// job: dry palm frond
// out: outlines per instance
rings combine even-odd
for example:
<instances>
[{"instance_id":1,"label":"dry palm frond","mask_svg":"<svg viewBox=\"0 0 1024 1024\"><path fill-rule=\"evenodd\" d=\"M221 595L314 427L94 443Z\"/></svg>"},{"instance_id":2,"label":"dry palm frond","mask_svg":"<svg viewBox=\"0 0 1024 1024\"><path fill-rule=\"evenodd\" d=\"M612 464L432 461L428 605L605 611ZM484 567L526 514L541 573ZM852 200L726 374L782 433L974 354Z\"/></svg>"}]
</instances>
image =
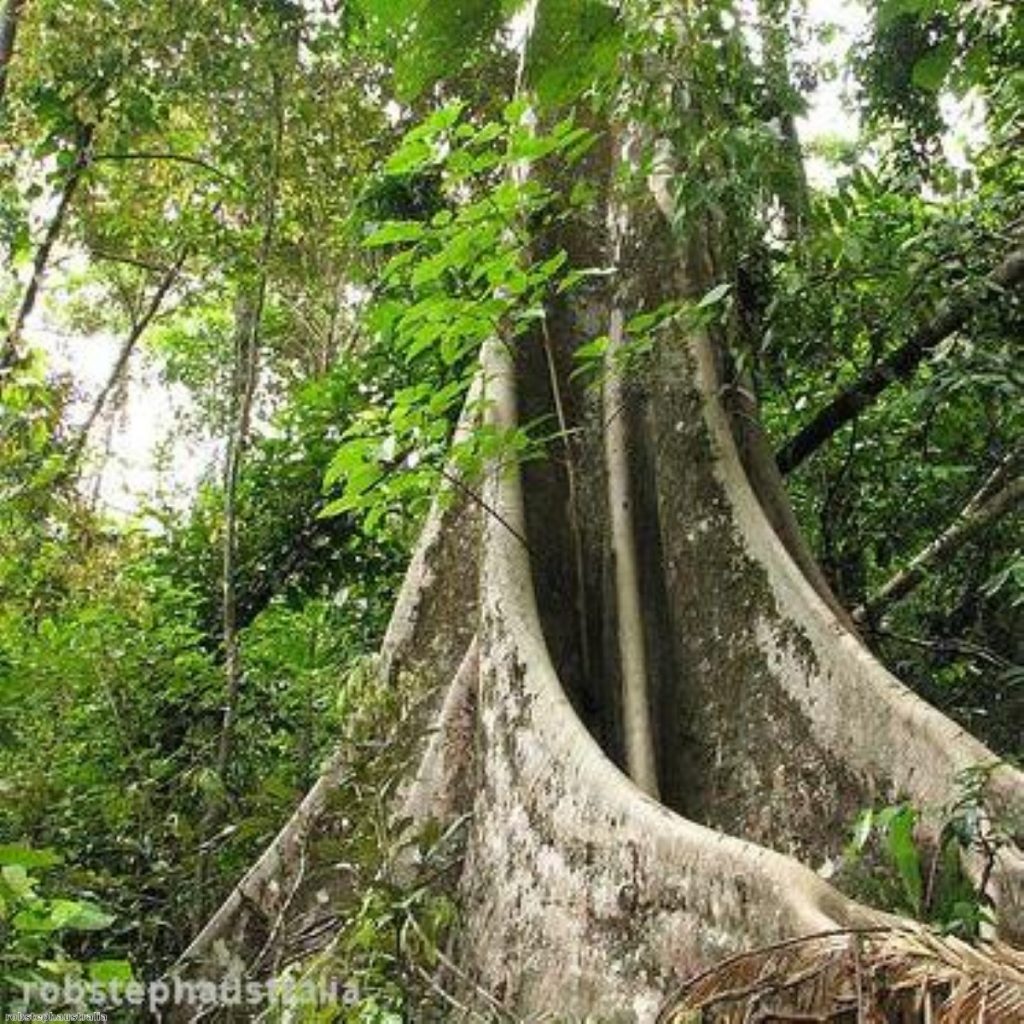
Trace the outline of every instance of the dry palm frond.
<instances>
[{"instance_id":1,"label":"dry palm frond","mask_svg":"<svg viewBox=\"0 0 1024 1024\"><path fill-rule=\"evenodd\" d=\"M838 931L814 935L732 957L688 981L668 1002L658 1017L658 1024L812 1024L1024 1024L1024 953L997 942L975 946L910 925L905 927Z\"/></svg>"}]
</instances>

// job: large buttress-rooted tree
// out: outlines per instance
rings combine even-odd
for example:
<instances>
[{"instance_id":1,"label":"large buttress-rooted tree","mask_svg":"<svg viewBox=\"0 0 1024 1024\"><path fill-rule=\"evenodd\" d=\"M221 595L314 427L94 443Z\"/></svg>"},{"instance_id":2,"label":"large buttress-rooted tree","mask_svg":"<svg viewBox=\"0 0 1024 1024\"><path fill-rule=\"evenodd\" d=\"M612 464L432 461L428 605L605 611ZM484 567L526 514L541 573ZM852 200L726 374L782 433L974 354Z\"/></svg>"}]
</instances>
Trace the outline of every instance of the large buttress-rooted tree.
<instances>
[{"instance_id":1,"label":"large buttress-rooted tree","mask_svg":"<svg viewBox=\"0 0 1024 1024\"><path fill-rule=\"evenodd\" d=\"M557 410L573 441L544 461L492 467L482 495L439 502L424 529L384 643L382 672L413 674L435 708L436 728L425 732L420 766L403 795L404 808L418 818L470 816L459 894L463 919L456 952L464 974L516 1012L652 1021L675 983L730 954L799 935L882 923L888 918L840 893L815 870L838 856L857 811L882 800L938 809L956 801L962 771L998 761L990 751L900 684L869 652L828 590L797 530L772 454L731 380L724 345L697 327L663 339L641 363L613 363L597 392L570 379L573 347L603 332L616 339L622 319L669 298L700 295L712 284L713 252L703 237L682 248L668 228L655 184L612 216L602 207L563 241L577 266L614 264L615 276L547 311L547 340L489 343L482 356L477 413L503 429ZM346 762L342 749L291 821L185 953L181 969L210 975L228 950L249 964L329 911L331 864L316 862L317 842L333 825L324 810ZM1013 844L1003 848L987 882L1004 935L1024 935L1024 863ZM993 766L985 791L987 809L1018 842L1024 840L1024 780L1017 771Z\"/></svg>"}]
</instances>

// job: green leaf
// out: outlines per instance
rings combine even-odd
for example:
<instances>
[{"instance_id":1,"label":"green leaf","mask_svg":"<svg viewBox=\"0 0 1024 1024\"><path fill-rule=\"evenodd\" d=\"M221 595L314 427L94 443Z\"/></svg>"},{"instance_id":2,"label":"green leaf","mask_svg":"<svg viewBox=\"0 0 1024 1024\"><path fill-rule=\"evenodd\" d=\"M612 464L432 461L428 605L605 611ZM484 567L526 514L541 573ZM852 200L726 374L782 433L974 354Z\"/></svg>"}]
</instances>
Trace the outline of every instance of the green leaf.
<instances>
[{"instance_id":1,"label":"green leaf","mask_svg":"<svg viewBox=\"0 0 1024 1024\"><path fill-rule=\"evenodd\" d=\"M361 437L351 439L342 444L337 450L324 475L324 489L329 488L340 479L348 476L363 466L371 455L376 442L370 438Z\"/></svg>"},{"instance_id":2,"label":"green leaf","mask_svg":"<svg viewBox=\"0 0 1024 1024\"><path fill-rule=\"evenodd\" d=\"M920 913L923 891L920 855L914 837L917 816L911 807L902 807L890 819L887 831L887 850L899 877L911 908L916 913Z\"/></svg>"},{"instance_id":3,"label":"green leaf","mask_svg":"<svg viewBox=\"0 0 1024 1024\"><path fill-rule=\"evenodd\" d=\"M420 124L411 130L403 140L403 146L408 143L423 139L431 139L443 134L457 122L465 106L461 100L454 100L435 111Z\"/></svg>"},{"instance_id":4,"label":"green leaf","mask_svg":"<svg viewBox=\"0 0 1024 1024\"><path fill-rule=\"evenodd\" d=\"M16 931L24 933L47 933L55 931L58 927L49 913L42 904L28 907L16 914L12 922Z\"/></svg>"},{"instance_id":5,"label":"green leaf","mask_svg":"<svg viewBox=\"0 0 1024 1024\"><path fill-rule=\"evenodd\" d=\"M918 14L924 7L929 0L885 0L879 6L877 15L879 28L886 28L901 16Z\"/></svg>"},{"instance_id":6,"label":"green leaf","mask_svg":"<svg viewBox=\"0 0 1024 1024\"><path fill-rule=\"evenodd\" d=\"M115 920L114 916L106 913L93 903L86 901L58 900L53 901L51 908L51 918L56 928L65 928L82 931L91 931L102 930L110 926Z\"/></svg>"},{"instance_id":7,"label":"green leaf","mask_svg":"<svg viewBox=\"0 0 1024 1024\"><path fill-rule=\"evenodd\" d=\"M955 54L955 48L952 40L947 40L934 48L927 54L916 62L912 71L912 81L915 86L926 91L935 92L940 90L951 67Z\"/></svg>"},{"instance_id":8,"label":"green leaf","mask_svg":"<svg viewBox=\"0 0 1024 1024\"><path fill-rule=\"evenodd\" d=\"M540 0L527 51L527 74L542 104L555 106L567 103L582 95L615 72L623 40L623 30L615 6L600 0Z\"/></svg>"},{"instance_id":9,"label":"green leaf","mask_svg":"<svg viewBox=\"0 0 1024 1024\"><path fill-rule=\"evenodd\" d=\"M25 897L31 895L33 888L33 881L22 864L10 864L4 866L0 872L0 878L15 897Z\"/></svg>"},{"instance_id":10,"label":"green leaf","mask_svg":"<svg viewBox=\"0 0 1024 1024\"><path fill-rule=\"evenodd\" d=\"M573 354L574 360L583 363L588 363L593 361L602 359L608 347L610 340L607 335L602 335L578 347Z\"/></svg>"},{"instance_id":11,"label":"green leaf","mask_svg":"<svg viewBox=\"0 0 1024 1024\"><path fill-rule=\"evenodd\" d=\"M37 869L50 867L62 863L62 858L52 850L46 849L36 849L20 844L1 844L0 849L0 866L17 865L27 869Z\"/></svg>"},{"instance_id":12,"label":"green leaf","mask_svg":"<svg viewBox=\"0 0 1024 1024\"><path fill-rule=\"evenodd\" d=\"M102 960L90 962L87 966L88 974L90 980L99 984L108 985L114 982L131 982L134 978L131 965L128 961L120 960Z\"/></svg>"},{"instance_id":13,"label":"green leaf","mask_svg":"<svg viewBox=\"0 0 1024 1024\"><path fill-rule=\"evenodd\" d=\"M847 848L848 855L853 856L859 855L863 850L871 834L874 823L874 811L870 808L866 808L858 817L855 823L851 840Z\"/></svg>"},{"instance_id":14,"label":"green leaf","mask_svg":"<svg viewBox=\"0 0 1024 1024\"><path fill-rule=\"evenodd\" d=\"M401 40L394 58L395 84L399 100L410 100L420 95L433 83L473 62L486 52L486 41L493 39L510 13L502 0L431 0L412 3L408 0L400 0L402 11L382 33L385 41ZM389 0L370 0L377 6L386 6Z\"/></svg>"},{"instance_id":15,"label":"green leaf","mask_svg":"<svg viewBox=\"0 0 1024 1024\"><path fill-rule=\"evenodd\" d=\"M568 255L565 250L561 250L550 258L531 268L531 278L538 283L542 283L554 277L564 265L568 259Z\"/></svg>"},{"instance_id":16,"label":"green leaf","mask_svg":"<svg viewBox=\"0 0 1024 1024\"><path fill-rule=\"evenodd\" d=\"M372 248L401 243L418 241L424 237L426 230L423 224L417 221L389 221L382 224L363 240L363 245L368 248Z\"/></svg>"},{"instance_id":17,"label":"green leaf","mask_svg":"<svg viewBox=\"0 0 1024 1024\"><path fill-rule=\"evenodd\" d=\"M432 144L424 140L411 140L399 148L386 162L384 168L385 173L391 175L403 175L422 168L431 162L436 154Z\"/></svg>"},{"instance_id":18,"label":"green leaf","mask_svg":"<svg viewBox=\"0 0 1024 1024\"><path fill-rule=\"evenodd\" d=\"M525 114L529 108L529 104L527 99L523 97L517 97L505 105L502 114L503 119L509 126L516 126L520 124Z\"/></svg>"}]
</instances>

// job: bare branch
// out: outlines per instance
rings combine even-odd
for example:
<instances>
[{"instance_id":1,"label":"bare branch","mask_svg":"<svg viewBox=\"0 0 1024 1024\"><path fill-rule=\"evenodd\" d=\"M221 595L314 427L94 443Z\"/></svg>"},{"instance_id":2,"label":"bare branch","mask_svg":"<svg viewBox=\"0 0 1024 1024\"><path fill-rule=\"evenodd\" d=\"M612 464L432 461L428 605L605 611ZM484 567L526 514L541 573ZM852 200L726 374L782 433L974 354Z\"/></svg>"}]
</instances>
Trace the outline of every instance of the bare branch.
<instances>
[{"instance_id":1,"label":"bare branch","mask_svg":"<svg viewBox=\"0 0 1024 1024\"><path fill-rule=\"evenodd\" d=\"M997 669L1003 670L1011 667L1013 663L997 653L977 644L948 637L938 638L917 637L878 627L870 627L871 635L939 654L953 654L977 660L990 665Z\"/></svg>"},{"instance_id":2,"label":"bare branch","mask_svg":"<svg viewBox=\"0 0 1024 1024\"><path fill-rule=\"evenodd\" d=\"M84 450L91 432L102 413L110 396L123 376L131 356L138 342L160 310L167 294L179 276L187 251L183 250L171 267L166 270L142 315L136 320L122 345L106 383L97 396L87 417L71 446L69 452L68 472L73 472Z\"/></svg>"},{"instance_id":3,"label":"bare branch","mask_svg":"<svg viewBox=\"0 0 1024 1024\"><path fill-rule=\"evenodd\" d=\"M890 607L913 591L931 573L980 532L1024 499L1024 476L1009 477L1019 459L1020 452L1014 452L1004 460L986 480L957 516L953 523L913 558L907 566L895 574L866 602L852 611L855 622L875 622Z\"/></svg>"},{"instance_id":4,"label":"bare branch","mask_svg":"<svg viewBox=\"0 0 1024 1024\"><path fill-rule=\"evenodd\" d=\"M160 264L126 253L116 253L101 249L92 248L89 253L92 258L101 261L126 265L153 272L164 274L171 268L165 264Z\"/></svg>"},{"instance_id":5,"label":"bare branch","mask_svg":"<svg viewBox=\"0 0 1024 1024\"><path fill-rule=\"evenodd\" d=\"M236 185L241 185L241 181L205 159L186 154L181 154L169 151L154 151L150 152L99 153L93 156L93 162L140 161L160 161L181 163L193 166L203 170L210 174Z\"/></svg>"}]
</instances>

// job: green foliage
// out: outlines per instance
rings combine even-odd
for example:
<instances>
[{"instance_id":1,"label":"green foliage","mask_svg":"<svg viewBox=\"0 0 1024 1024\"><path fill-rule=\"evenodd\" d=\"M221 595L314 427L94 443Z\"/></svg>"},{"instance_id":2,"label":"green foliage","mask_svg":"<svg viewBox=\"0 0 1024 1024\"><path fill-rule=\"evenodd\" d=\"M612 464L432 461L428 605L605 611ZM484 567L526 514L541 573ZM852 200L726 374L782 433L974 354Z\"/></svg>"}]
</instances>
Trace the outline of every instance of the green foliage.
<instances>
[{"instance_id":1,"label":"green foliage","mask_svg":"<svg viewBox=\"0 0 1024 1024\"><path fill-rule=\"evenodd\" d=\"M22 497L3 506L8 530L0 543L0 785L3 789L0 834L60 847L75 865L72 882L100 894L119 919L108 938L113 956L130 956L149 976L180 949L194 926L193 880L200 848L200 806L211 797L228 808L230 824L211 840L218 870L210 885L221 891L265 843L318 773L319 763L333 747L343 712L338 679L351 660L376 645L388 612L402 547L393 541L375 545L360 540L343 517L326 523L315 518L322 476L336 444L331 432L357 394L352 377L340 372L308 383L275 420L275 429L255 443L240 485L247 529L240 580L247 682L241 709L239 752L224 789L208 768L220 721L221 681L217 650L217 546L221 502L212 490L185 519L174 509L161 513L166 532L157 536L101 521L79 506L35 486L13 460L5 464ZM41 449L61 453L50 436Z\"/></svg>"},{"instance_id":2,"label":"green foliage","mask_svg":"<svg viewBox=\"0 0 1024 1024\"><path fill-rule=\"evenodd\" d=\"M863 811L855 824L845 857L845 885L877 906L925 921L966 939L978 938L982 924L991 923L991 896L987 889L998 853L1013 841L1009 832L1001 823L992 821L983 808L984 793L996 764L987 764L964 771L960 778L959 795L952 805L936 813L924 813L906 803ZM965 867L969 862L980 875L972 880Z\"/></svg>"},{"instance_id":3,"label":"green foliage","mask_svg":"<svg viewBox=\"0 0 1024 1024\"><path fill-rule=\"evenodd\" d=\"M620 74L607 101L618 122L643 125L645 146L628 175L641 184L650 170L671 171L669 185L675 205L673 222L680 239L691 238L695 230L712 230L717 253L732 268L750 257L775 230L779 206L795 212L805 203L803 172L784 129L785 120L801 112L803 101L769 55L756 56L750 42L753 33L766 31L764 24L751 25L746 14L728 0L686 6L683 10L663 0L646 0L625 20L623 49L628 71ZM778 46L764 42L766 52Z\"/></svg>"},{"instance_id":4,"label":"green foliage","mask_svg":"<svg viewBox=\"0 0 1024 1024\"><path fill-rule=\"evenodd\" d=\"M1018 10L1009 2L973 4L950 0L878 0L870 6L874 17L873 28L860 56L853 62L859 78L862 107L873 130L891 134L896 154L906 163L928 173L941 159L940 135L948 128L939 101L945 91L962 98L973 92L987 94L993 100L989 114L996 122L1007 116L1009 106L1020 114L1020 104L1004 86L1019 73L1024 34Z\"/></svg>"},{"instance_id":5,"label":"green foliage","mask_svg":"<svg viewBox=\"0 0 1024 1024\"><path fill-rule=\"evenodd\" d=\"M436 174L441 208L421 219L389 220L368 224L363 246L387 256L377 269L378 289L363 319L374 346L386 351L408 376L408 383L391 393L388 403L369 407L352 423L325 476L325 488L341 488L321 514L361 513L363 529L372 534L420 511L435 489L445 460L453 459L463 477L473 478L488 458L523 458L533 446L522 430L504 437L480 428L452 450L452 430L467 395L481 345L492 337L512 346L526 338L544 321L547 298L573 286L582 276L569 268L563 250L541 258L530 255L534 240L547 223L564 214L554 192L534 178L510 171L558 159L571 166L592 142L592 135L566 118L545 135L530 129L525 102L508 105L502 121L477 125L462 117L462 104L445 105L408 133L383 167L386 180Z\"/></svg>"},{"instance_id":6,"label":"green foliage","mask_svg":"<svg viewBox=\"0 0 1024 1024\"><path fill-rule=\"evenodd\" d=\"M113 925L114 917L104 912L92 901L80 898L70 899L44 895L42 874L61 864L61 858L52 851L19 844L0 845L0 1004L6 1009L33 1009L31 993L37 985L58 983L68 977L102 980L115 976L125 979L132 978L131 966L126 961L105 959L81 960L77 950L89 948L82 940L83 933L101 932Z\"/></svg>"},{"instance_id":7,"label":"green foliage","mask_svg":"<svg viewBox=\"0 0 1024 1024\"><path fill-rule=\"evenodd\" d=\"M548 419L508 434L477 425L452 449L481 343L490 338L520 349L542 342L551 312L597 284L604 267L573 266L556 235L604 223L606 193L632 203L655 168L669 174L679 239L707 236L717 260L704 298L631 311L616 366L630 372L663 339L708 327L731 342L732 365L752 374L772 440L781 443L844 386L902 342L946 300L970 303L971 317L906 386L895 385L788 481L797 512L841 601L857 605L928 542L1022 435L1021 295L994 290L984 278L1019 238L1024 177L1018 155L1023 93L1019 4L877 0L869 32L846 67L865 118L859 139L815 146L843 175L826 190L807 185L793 128L816 78L839 73L801 55L802 16L796 5L540 0L521 57L509 47L518 0L366 0L336 5L34 1L27 5L0 118L0 312L13 312L75 160L85 160L27 341L50 329L70 334L74 371L58 377L37 353L0 381L0 830L3 972L160 972L294 807L341 736L356 754L333 813L356 821L330 862L354 865L342 922L327 953L295 971L338 973L358 983L359 1003L329 1011L345 1020L445 1019L441 951L457 926L446 881L458 861L458 830L404 829L385 813L408 746L381 739L409 708L360 665L379 640L410 542L443 476L472 488L484 463L541 456ZM182 272L138 352L190 409L175 429L214 448L229 424L237 296L265 286L255 410L237 489L240 540L235 574L243 672L235 756L221 779L211 768L222 718L223 471L211 461L186 505L138 509L142 522L107 515L69 459L86 387L89 333L124 337L168 266L184 253ZM1011 753L1021 742L1022 577L1018 522L1007 517L893 608L877 650L916 689ZM905 806L874 811L858 827L859 865L872 899L973 936L987 910L958 865L966 851L986 862L1007 838L979 816L981 772L941 820L934 850L918 843L929 815ZM982 100L984 130L954 163L942 145L950 97ZM608 365L605 335L574 351L576 374L593 382ZM613 168L603 147L636 132L629 160ZM202 808L216 807L224 825L207 835ZM204 890L194 884L205 859L213 864ZM109 416L89 440L98 452Z\"/></svg>"},{"instance_id":8,"label":"green foliage","mask_svg":"<svg viewBox=\"0 0 1024 1024\"><path fill-rule=\"evenodd\" d=\"M525 68L528 81L543 106L552 107L576 101L588 95L598 94L612 86L624 43L623 20L614 5L600 0L539 0L533 30L527 43Z\"/></svg>"},{"instance_id":9,"label":"green foliage","mask_svg":"<svg viewBox=\"0 0 1024 1024\"><path fill-rule=\"evenodd\" d=\"M332 908L338 923L316 953L288 967L277 981L294 983L294 999L277 1007L270 1020L319 1021L382 1024L404 1020L445 1020L450 1007L445 1001L443 951L458 925L453 893L460 869L466 820L458 819L443 824L431 819L419 822L397 817L394 799L410 770L422 736L424 704L430 700L416 676L405 674L385 684L373 660L367 660L350 670L343 685L345 753L344 767L309 856L344 866L344 879L334 890ZM341 992L328 1006L317 1007L304 1000L305 993L326 991L340 980Z\"/></svg>"},{"instance_id":10,"label":"green foliage","mask_svg":"<svg viewBox=\"0 0 1024 1024\"><path fill-rule=\"evenodd\" d=\"M432 3L425 0L358 0L356 11L371 45L383 48L394 64L394 84L396 95L403 100L415 99L439 79L453 75L478 58L481 48L486 49L497 36L507 16L522 4L519 0L459 0L453 3Z\"/></svg>"},{"instance_id":11,"label":"green foliage","mask_svg":"<svg viewBox=\"0 0 1024 1024\"><path fill-rule=\"evenodd\" d=\"M938 154L927 155L928 188L923 190L921 167L886 126L872 128L881 157L874 167L858 165L832 188L813 195L803 233L794 244L768 246L742 267L747 285L739 289L741 318L757 349L750 358L765 420L774 439L781 444L838 392L928 324L948 302L970 310L965 328L939 345L907 384L894 384L787 481L797 512L834 589L848 608L862 603L955 517L992 468L1020 442L1022 381L1017 364L1022 310L1019 292L994 289L985 279L1014 245L1021 212L1018 167L1008 157L1006 137L994 127L988 144L974 152L968 169L954 169ZM1013 754L1019 749L1019 691L1006 669L1020 658L1012 637L1021 627L1012 605L1012 570L1018 545L1013 518L997 523L890 612L886 635L875 636L876 649L904 680L1001 750ZM1014 104L1001 97L992 106L1009 118Z\"/></svg>"},{"instance_id":12,"label":"green foliage","mask_svg":"<svg viewBox=\"0 0 1024 1024\"><path fill-rule=\"evenodd\" d=\"M383 50L392 64L394 93L401 102L415 101L440 80L458 79L468 73L481 73L484 62L500 58L501 41L512 16L530 7L524 0L461 0L439 3L420 0L359 0L350 16L355 38L372 49ZM615 68L622 42L621 21L613 5L602 0L541 0L536 6L533 27L526 45L526 78L543 104L552 106L572 101L610 78Z\"/></svg>"}]
</instances>

